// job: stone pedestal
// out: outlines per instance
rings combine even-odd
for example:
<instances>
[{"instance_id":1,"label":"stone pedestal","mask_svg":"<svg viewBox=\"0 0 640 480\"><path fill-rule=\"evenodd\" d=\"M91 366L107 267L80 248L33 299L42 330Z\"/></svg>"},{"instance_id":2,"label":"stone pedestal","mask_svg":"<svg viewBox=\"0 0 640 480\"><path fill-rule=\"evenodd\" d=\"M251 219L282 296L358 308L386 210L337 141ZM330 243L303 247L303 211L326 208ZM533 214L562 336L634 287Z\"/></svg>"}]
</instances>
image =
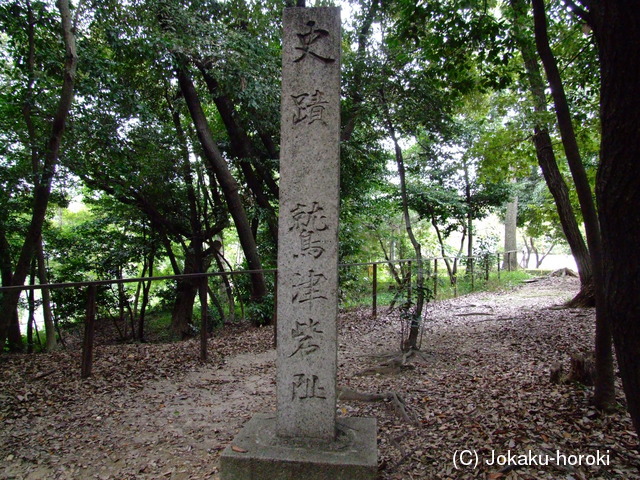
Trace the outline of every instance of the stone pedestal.
<instances>
[{"instance_id":1,"label":"stone pedestal","mask_svg":"<svg viewBox=\"0 0 640 480\"><path fill-rule=\"evenodd\" d=\"M336 418L337 317L338 305L338 239L340 152L340 70L341 41L339 8L324 8L288 8L284 10L283 23L278 270L277 333L278 337L276 382L277 410L274 416L255 416L223 453L221 459L222 480L373 480L377 471L376 419Z\"/></svg>"},{"instance_id":2,"label":"stone pedestal","mask_svg":"<svg viewBox=\"0 0 640 480\"><path fill-rule=\"evenodd\" d=\"M284 440L276 435L276 416L262 415L255 415L236 437L233 443L224 450L221 457L221 480L374 480L377 475L376 421L372 418L338 418L336 423L338 435L333 442L294 440Z\"/></svg>"}]
</instances>

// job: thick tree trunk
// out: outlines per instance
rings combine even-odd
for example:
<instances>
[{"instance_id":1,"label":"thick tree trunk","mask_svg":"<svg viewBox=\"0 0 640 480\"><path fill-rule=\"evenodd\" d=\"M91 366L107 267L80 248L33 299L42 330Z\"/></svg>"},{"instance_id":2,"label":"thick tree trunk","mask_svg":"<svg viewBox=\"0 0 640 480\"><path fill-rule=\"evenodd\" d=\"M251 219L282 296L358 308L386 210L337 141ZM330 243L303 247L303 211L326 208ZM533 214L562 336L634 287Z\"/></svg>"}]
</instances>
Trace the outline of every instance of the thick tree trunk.
<instances>
[{"instance_id":1,"label":"thick tree trunk","mask_svg":"<svg viewBox=\"0 0 640 480\"><path fill-rule=\"evenodd\" d=\"M257 301L261 300L267 292L260 259L258 253L256 243L251 231L251 226L241 201L237 184L228 168L226 163L213 139L208 123L196 91L185 65L180 65L177 70L180 87L193 120L197 135L203 148L204 157L214 171L219 184L222 190L231 215L234 221L239 240L251 271L252 298Z\"/></svg>"},{"instance_id":2,"label":"thick tree trunk","mask_svg":"<svg viewBox=\"0 0 640 480\"><path fill-rule=\"evenodd\" d=\"M209 90L214 98L214 102L223 121L231 142L233 153L239 160L240 167L249 188L253 194L257 204L267 212L267 221L270 233L277 245L277 221L275 212L269 200L265 194L262 184L256 175L250 162L251 159L257 159L258 155L254 148L250 139L238 120L234 104L230 98L220 93L218 84L208 71L200 67L201 72Z\"/></svg>"},{"instance_id":3,"label":"thick tree trunk","mask_svg":"<svg viewBox=\"0 0 640 480\"><path fill-rule=\"evenodd\" d=\"M66 122L73 98L77 58L74 34L72 30L71 14L68 0L58 0L57 5L61 15L62 33L65 46L65 59L63 83L57 110L52 121L51 132L47 146L43 166L34 189L32 215L31 220L12 279L12 285L23 285L28 274L32 257L42 230L51 190L51 183L57 166L59 151ZM0 312L0 352L2 351L11 325L10 321L14 318L20 294L19 289L11 292L6 292L2 300L2 308Z\"/></svg>"},{"instance_id":4,"label":"thick tree trunk","mask_svg":"<svg viewBox=\"0 0 640 480\"><path fill-rule=\"evenodd\" d=\"M186 338L192 336L194 332L192 320L193 318L193 307L200 280L189 280L178 280L177 283L175 303L172 311L171 328L172 332L180 338ZM200 259L201 255L197 250L201 247L192 245L191 248L186 249L184 263L183 274L189 274L198 273L204 271L203 266Z\"/></svg>"},{"instance_id":5,"label":"thick tree trunk","mask_svg":"<svg viewBox=\"0 0 640 480\"><path fill-rule=\"evenodd\" d=\"M538 162L549 190L553 196L563 231L577 265L582 286L590 285L592 273L590 256L577 222L571 205L568 188L557 164L551 139L546 127L539 123L534 126L534 141ZM534 104L534 110L537 115L544 116L547 111L545 86L539 67L533 42L527 33L525 24L527 8L526 0L511 0L511 4L514 15L514 25L516 40L522 55Z\"/></svg>"},{"instance_id":6,"label":"thick tree trunk","mask_svg":"<svg viewBox=\"0 0 640 480\"><path fill-rule=\"evenodd\" d=\"M564 148L574 182L582 213L591 261L596 311L595 361L596 367L595 389L593 400L596 407L611 410L615 403L615 389L610 325L604 306L604 292L602 266L602 249L599 222L591 189L579 150L561 77L553 54L550 47L547 30L544 0L533 0L536 45L545 69L554 101L556 114Z\"/></svg>"},{"instance_id":7,"label":"thick tree trunk","mask_svg":"<svg viewBox=\"0 0 640 480\"><path fill-rule=\"evenodd\" d=\"M629 411L636 430L640 435L640 295L640 255L636 252L640 238L640 196L640 98L636 92L640 81L640 9L623 0L595 1L590 2L591 11L586 18L592 26L598 44L601 67L601 119L602 129L601 152L596 191L599 207L602 241L605 297L604 308L610 320L617 358Z\"/></svg>"},{"instance_id":8,"label":"thick tree trunk","mask_svg":"<svg viewBox=\"0 0 640 480\"><path fill-rule=\"evenodd\" d=\"M195 297L198 290L197 284L191 281L181 280L177 282L177 288L174 306L172 311L171 330L178 338L183 339L194 335L192 320L193 318L193 309L195 301Z\"/></svg>"}]
</instances>

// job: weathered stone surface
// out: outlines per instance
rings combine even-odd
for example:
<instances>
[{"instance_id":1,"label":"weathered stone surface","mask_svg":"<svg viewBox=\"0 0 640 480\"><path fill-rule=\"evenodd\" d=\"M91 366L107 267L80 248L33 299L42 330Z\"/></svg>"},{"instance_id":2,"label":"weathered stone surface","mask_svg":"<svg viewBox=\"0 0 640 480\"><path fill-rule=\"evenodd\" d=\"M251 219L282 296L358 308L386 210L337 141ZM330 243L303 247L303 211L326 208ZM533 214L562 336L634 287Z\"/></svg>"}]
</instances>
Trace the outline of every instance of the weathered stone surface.
<instances>
[{"instance_id":1,"label":"weathered stone surface","mask_svg":"<svg viewBox=\"0 0 640 480\"><path fill-rule=\"evenodd\" d=\"M288 8L284 13L283 66L281 114L280 189L277 316L278 322L277 374L277 412L275 416L257 415L247 424L221 456L221 480L374 480L377 474L376 419L362 418L336 418L337 317L338 303L338 253L340 86L340 14L338 8Z\"/></svg>"},{"instance_id":2,"label":"weathered stone surface","mask_svg":"<svg viewBox=\"0 0 640 480\"><path fill-rule=\"evenodd\" d=\"M377 475L376 421L372 418L339 418L337 422L338 435L334 442L315 441L308 442L287 441L276 435L275 428L275 417L267 415L256 415L245 426L240 434L234 439L234 443L226 448L221 455L221 480L374 480Z\"/></svg>"},{"instance_id":3,"label":"weathered stone surface","mask_svg":"<svg viewBox=\"0 0 640 480\"><path fill-rule=\"evenodd\" d=\"M281 119L279 246L278 259L278 296L277 435L284 437L301 437L331 439L335 436L337 339L336 330L338 279L337 272L338 252L340 86L340 8L291 8L284 11L284 23Z\"/></svg>"}]
</instances>

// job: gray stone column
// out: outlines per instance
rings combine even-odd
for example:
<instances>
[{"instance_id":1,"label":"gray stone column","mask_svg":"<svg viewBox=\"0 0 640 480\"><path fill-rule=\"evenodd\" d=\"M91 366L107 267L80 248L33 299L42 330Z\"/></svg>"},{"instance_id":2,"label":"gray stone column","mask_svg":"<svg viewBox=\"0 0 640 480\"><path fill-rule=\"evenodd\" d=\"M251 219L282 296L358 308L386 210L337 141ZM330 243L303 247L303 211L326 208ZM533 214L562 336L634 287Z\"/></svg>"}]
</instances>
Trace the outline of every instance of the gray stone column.
<instances>
[{"instance_id":1,"label":"gray stone column","mask_svg":"<svg viewBox=\"0 0 640 480\"><path fill-rule=\"evenodd\" d=\"M277 414L255 415L222 453L220 461L222 480L292 480L375 480L377 472L376 422L374 418L336 418L336 403L338 256L340 88L340 16L338 8L288 8L284 10L281 124L277 330Z\"/></svg>"},{"instance_id":2,"label":"gray stone column","mask_svg":"<svg viewBox=\"0 0 640 480\"><path fill-rule=\"evenodd\" d=\"M338 281L339 147L340 113L340 8L291 8L284 11L282 70L279 235L278 270L278 311L277 410L276 434L285 438L313 438L333 440L336 433L336 366L337 346L336 329Z\"/></svg>"}]
</instances>

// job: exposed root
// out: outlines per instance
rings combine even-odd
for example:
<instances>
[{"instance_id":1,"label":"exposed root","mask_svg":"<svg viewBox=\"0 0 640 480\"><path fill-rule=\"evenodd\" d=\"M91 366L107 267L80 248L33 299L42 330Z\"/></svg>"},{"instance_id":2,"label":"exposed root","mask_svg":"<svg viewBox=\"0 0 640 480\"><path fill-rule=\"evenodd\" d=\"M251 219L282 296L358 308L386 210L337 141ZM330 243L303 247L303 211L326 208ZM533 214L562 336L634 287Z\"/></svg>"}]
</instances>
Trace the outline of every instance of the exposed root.
<instances>
[{"instance_id":1,"label":"exposed root","mask_svg":"<svg viewBox=\"0 0 640 480\"><path fill-rule=\"evenodd\" d=\"M586 386L593 386L595 377L595 365L593 355L575 354L571 356L569 373L565 373L562 364L557 364L551 369L550 376L550 382L557 384L566 384L575 382L580 383Z\"/></svg>"},{"instance_id":2,"label":"exposed root","mask_svg":"<svg viewBox=\"0 0 640 480\"><path fill-rule=\"evenodd\" d=\"M573 277L578 277L578 274L574 271L568 268L561 268L550 273L549 276L552 277L564 277L568 276Z\"/></svg>"},{"instance_id":3,"label":"exposed root","mask_svg":"<svg viewBox=\"0 0 640 480\"><path fill-rule=\"evenodd\" d=\"M419 350L412 349L402 352L395 352L373 356L372 358L379 362L377 365L367 368L356 375L363 376L381 374L396 374L403 370L416 368L408 363L412 360L425 363L428 359L425 353Z\"/></svg>"},{"instance_id":4,"label":"exposed root","mask_svg":"<svg viewBox=\"0 0 640 480\"><path fill-rule=\"evenodd\" d=\"M395 392L375 393L366 393L358 392L354 390L346 388L338 388L338 400L347 401L370 402L376 402L381 401L390 402L406 422L411 423L416 423L414 416L410 413L406 404L401 395Z\"/></svg>"},{"instance_id":5,"label":"exposed root","mask_svg":"<svg viewBox=\"0 0 640 480\"><path fill-rule=\"evenodd\" d=\"M592 287L586 287L581 289L575 297L564 304L564 308L588 308L595 307L595 295Z\"/></svg>"}]
</instances>

